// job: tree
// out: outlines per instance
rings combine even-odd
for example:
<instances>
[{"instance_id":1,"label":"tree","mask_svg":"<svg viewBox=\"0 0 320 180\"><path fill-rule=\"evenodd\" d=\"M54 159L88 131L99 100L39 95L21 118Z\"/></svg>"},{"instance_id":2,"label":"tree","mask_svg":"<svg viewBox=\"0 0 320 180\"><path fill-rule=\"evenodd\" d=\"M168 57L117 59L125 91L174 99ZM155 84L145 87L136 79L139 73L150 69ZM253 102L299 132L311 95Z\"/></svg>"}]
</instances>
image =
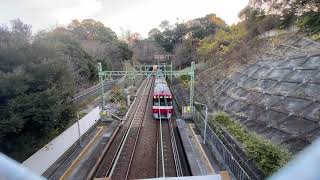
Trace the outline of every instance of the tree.
<instances>
[{"instance_id":1,"label":"tree","mask_svg":"<svg viewBox=\"0 0 320 180\"><path fill-rule=\"evenodd\" d=\"M319 32L319 28L320 4L320 0L289 0L285 1L272 1L272 4L267 6L267 11L263 14L270 16L277 17L273 20L274 24L281 28L288 28L292 26L300 26L301 30L306 32L309 34L315 34ZM258 21L250 23L254 25L262 19L254 19L251 12L260 12L263 10L259 8L247 6L240 15L245 16L251 20L258 20ZM260 2L256 0L252 0L253 4L259 4ZM270 20L268 24L272 24ZM259 24L262 25L262 22ZM249 20L246 22L250 22Z\"/></svg>"},{"instance_id":2,"label":"tree","mask_svg":"<svg viewBox=\"0 0 320 180\"><path fill-rule=\"evenodd\" d=\"M80 88L84 85L88 83L96 78L96 70L95 66L96 62L81 46L79 39L78 41L76 35L69 31L60 31L61 28L57 28L51 32L39 34L35 37L32 46L36 49L41 49L43 46L48 48L42 55L46 55L53 52L50 51L53 50L59 53L64 57L59 61L64 61L66 66L70 66L69 67L72 73L73 78L78 88Z\"/></svg>"},{"instance_id":3,"label":"tree","mask_svg":"<svg viewBox=\"0 0 320 180\"><path fill-rule=\"evenodd\" d=\"M270 30L279 28L284 25L281 22L281 16L276 14L266 14L265 10L259 9L255 9L249 6L245 8L240 12L239 16L243 21L245 24L246 28L248 31L248 36L252 38L257 36L265 32Z\"/></svg>"},{"instance_id":4,"label":"tree","mask_svg":"<svg viewBox=\"0 0 320 180\"><path fill-rule=\"evenodd\" d=\"M119 47L120 53L122 56L122 58L120 59L125 60L130 60L132 57L133 53L129 48L128 44L126 42L122 41L119 42Z\"/></svg>"},{"instance_id":5,"label":"tree","mask_svg":"<svg viewBox=\"0 0 320 180\"><path fill-rule=\"evenodd\" d=\"M205 38L200 42L200 46L198 49L198 53L200 60L205 61L210 59L211 60L218 60L223 56L229 53L246 37L248 32L247 33L246 25L243 23L239 23L239 24L231 26L230 29L225 30L221 29L214 35L216 36L209 36Z\"/></svg>"},{"instance_id":6,"label":"tree","mask_svg":"<svg viewBox=\"0 0 320 180\"><path fill-rule=\"evenodd\" d=\"M48 141L53 133L62 131L70 122L74 116L74 107L71 100L76 90L77 77L91 76L88 64L92 60L83 50L70 32L63 28L59 28L50 32L41 32L34 37L31 36L31 26L24 24L19 20L13 20L9 26L0 26L0 32L1 36L0 41L0 151L8 154L18 160L23 160Z\"/></svg>"},{"instance_id":7,"label":"tree","mask_svg":"<svg viewBox=\"0 0 320 180\"><path fill-rule=\"evenodd\" d=\"M50 31L41 31L33 36L31 32L31 26L23 23L19 20L15 20L11 21L10 25L0 25L0 151L5 153L20 161L25 159L66 128L71 123L75 115L75 107L71 100L77 90L80 90L87 85L96 81L97 73L96 65L98 61L102 62L104 69L121 68L122 60L130 59L132 54L127 44L119 41L116 35L111 29L104 26L101 22L90 19L86 19L81 22L73 20L67 28L62 27L58 27ZM91 48L94 52L90 52Z\"/></svg>"},{"instance_id":8,"label":"tree","mask_svg":"<svg viewBox=\"0 0 320 180\"><path fill-rule=\"evenodd\" d=\"M73 20L68 26L68 29L78 36L80 40L97 40L103 42L105 42L117 40L117 37L115 32L114 32L109 28L104 26L104 24L99 21L96 21L92 19L84 19L81 23L77 20Z\"/></svg>"},{"instance_id":9,"label":"tree","mask_svg":"<svg viewBox=\"0 0 320 180\"><path fill-rule=\"evenodd\" d=\"M214 14L209 14L204 17L191 20L185 23L185 22L180 23L178 22L174 24L174 26L170 25L169 21L165 20L161 22L159 26L162 31L156 28L150 30L148 34L150 39L155 41L165 49L168 53L172 53L175 47L182 43L183 43L184 39L191 38L202 39L207 36L215 34L217 30L222 28L226 28L225 22Z\"/></svg>"},{"instance_id":10,"label":"tree","mask_svg":"<svg viewBox=\"0 0 320 180\"><path fill-rule=\"evenodd\" d=\"M175 47L174 52L173 65L178 68L180 69L186 67L188 67L193 60L194 60L193 57L197 54L193 54L197 52L195 50L193 47L192 43L193 39L187 39L180 44Z\"/></svg>"},{"instance_id":11,"label":"tree","mask_svg":"<svg viewBox=\"0 0 320 180\"><path fill-rule=\"evenodd\" d=\"M161 22L159 26L162 30L169 30L171 28L170 23L168 20L165 20L161 21Z\"/></svg>"},{"instance_id":12,"label":"tree","mask_svg":"<svg viewBox=\"0 0 320 180\"><path fill-rule=\"evenodd\" d=\"M298 20L297 25L301 28L306 32L310 34L320 33L320 12L308 11L310 12L306 12L298 18Z\"/></svg>"},{"instance_id":13,"label":"tree","mask_svg":"<svg viewBox=\"0 0 320 180\"><path fill-rule=\"evenodd\" d=\"M151 39L156 40L156 42L159 38L159 41L162 37L161 31L159 29L155 28L151 29L148 33L148 38Z\"/></svg>"}]
</instances>

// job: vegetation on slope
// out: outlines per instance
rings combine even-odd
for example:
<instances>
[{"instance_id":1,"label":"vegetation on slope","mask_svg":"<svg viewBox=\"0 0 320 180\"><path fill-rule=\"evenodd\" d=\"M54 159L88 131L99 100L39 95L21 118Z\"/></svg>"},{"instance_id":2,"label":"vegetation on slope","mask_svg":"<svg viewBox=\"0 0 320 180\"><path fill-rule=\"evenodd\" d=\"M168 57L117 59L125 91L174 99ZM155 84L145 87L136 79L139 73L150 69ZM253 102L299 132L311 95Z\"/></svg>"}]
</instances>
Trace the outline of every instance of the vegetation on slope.
<instances>
[{"instance_id":1,"label":"vegetation on slope","mask_svg":"<svg viewBox=\"0 0 320 180\"><path fill-rule=\"evenodd\" d=\"M162 21L158 28L155 28L149 31L149 39L154 41L158 43L168 53L173 54L173 65L177 68L181 69L185 67L189 66L191 61L196 61L196 48L200 40L204 39L205 37L215 35L219 30L227 27L226 23L222 19L218 17L214 14L209 14L204 17L199 18L195 19L185 22L177 22L173 25L170 24L169 21Z\"/></svg>"},{"instance_id":2,"label":"vegetation on slope","mask_svg":"<svg viewBox=\"0 0 320 180\"><path fill-rule=\"evenodd\" d=\"M287 28L291 26L297 26L301 28L301 30L311 36L318 37L314 39L319 41L320 21L320 2L317 0L292 0L288 1L272 1L271 5L269 5L268 9L262 9L259 7L266 7L264 6L256 7L248 6L241 12L246 15L250 12L252 14L256 14L256 17L260 17L273 16L277 19L270 19L278 24L274 28ZM256 1L256 0L252 0L251 4L260 3Z\"/></svg>"},{"instance_id":3,"label":"vegetation on slope","mask_svg":"<svg viewBox=\"0 0 320 180\"><path fill-rule=\"evenodd\" d=\"M270 175L278 169L287 163L292 157L292 156L287 149L282 147L278 145L273 144L271 141L257 135L248 131L244 126L232 119L226 114L222 112L220 112L211 117L209 121L209 125L213 123L213 122L217 123L229 132L234 138L241 143L249 158L253 160L257 165L266 175Z\"/></svg>"},{"instance_id":4,"label":"vegetation on slope","mask_svg":"<svg viewBox=\"0 0 320 180\"><path fill-rule=\"evenodd\" d=\"M218 60L222 58L225 55L229 54L241 41L247 34L248 33L243 23L239 23L238 25L234 25L227 29L220 29L215 35L206 37L200 43L200 45L198 49L198 56L200 60L201 61L206 61L209 59L212 61Z\"/></svg>"}]
</instances>

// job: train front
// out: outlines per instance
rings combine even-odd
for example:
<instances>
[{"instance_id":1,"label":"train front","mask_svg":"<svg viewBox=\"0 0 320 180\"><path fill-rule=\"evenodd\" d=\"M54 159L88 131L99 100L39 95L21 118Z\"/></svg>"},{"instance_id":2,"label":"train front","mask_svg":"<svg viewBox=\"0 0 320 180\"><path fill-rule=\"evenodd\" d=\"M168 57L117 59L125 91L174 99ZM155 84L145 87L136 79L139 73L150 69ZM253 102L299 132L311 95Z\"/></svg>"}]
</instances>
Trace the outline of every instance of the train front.
<instances>
[{"instance_id":1,"label":"train front","mask_svg":"<svg viewBox=\"0 0 320 180\"><path fill-rule=\"evenodd\" d=\"M172 117L173 111L173 97L171 92L167 85L166 81L162 78L158 77L155 81L155 85L153 95L153 114L155 119L159 119L161 118L165 119L169 119Z\"/></svg>"}]
</instances>

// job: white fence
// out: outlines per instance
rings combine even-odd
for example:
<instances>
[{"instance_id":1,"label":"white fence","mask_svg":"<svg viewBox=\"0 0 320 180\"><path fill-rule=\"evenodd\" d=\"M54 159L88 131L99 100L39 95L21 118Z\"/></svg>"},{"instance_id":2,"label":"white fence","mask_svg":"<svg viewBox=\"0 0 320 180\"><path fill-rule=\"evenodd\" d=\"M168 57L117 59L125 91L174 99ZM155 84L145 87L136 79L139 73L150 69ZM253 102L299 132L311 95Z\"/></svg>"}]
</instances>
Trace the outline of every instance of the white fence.
<instances>
[{"instance_id":1,"label":"white fence","mask_svg":"<svg viewBox=\"0 0 320 180\"><path fill-rule=\"evenodd\" d=\"M77 122L69 128L38 151L22 163L25 166L35 173L41 175L59 158L79 139L79 134ZM81 136L85 133L94 125L96 121L100 119L100 112L99 107L97 107L91 111L79 121L80 130Z\"/></svg>"}]
</instances>

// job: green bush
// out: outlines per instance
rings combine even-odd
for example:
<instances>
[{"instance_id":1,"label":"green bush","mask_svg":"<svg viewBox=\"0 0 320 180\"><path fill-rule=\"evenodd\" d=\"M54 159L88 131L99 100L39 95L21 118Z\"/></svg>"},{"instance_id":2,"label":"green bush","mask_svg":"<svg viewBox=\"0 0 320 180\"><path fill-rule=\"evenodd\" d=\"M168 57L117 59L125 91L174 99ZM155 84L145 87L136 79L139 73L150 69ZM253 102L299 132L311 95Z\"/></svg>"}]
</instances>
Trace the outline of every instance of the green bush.
<instances>
[{"instance_id":1,"label":"green bush","mask_svg":"<svg viewBox=\"0 0 320 180\"><path fill-rule=\"evenodd\" d=\"M200 60L205 61L213 58L215 59L219 59L223 56L228 54L234 50L237 45L246 37L248 32L246 28L244 23L238 23L237 25L233 25L228 29L221 29L216 33L214 37L213 36L209 36L200 41L200 45L197 51Z\"/></svg>"},{"instance_id":2,"label":"green bush","mask_svg":"<svg viewBox=\"0 0 320 180\"><path fill-rule=\"evenodd\" d=\"M222 112L218 113L210 119L211 125L214 121L226 129L233 137L237 139L237 141L241 143L245 151L250 159L254 161L261 170L267 175L271 174L283 166L290 160L292 156L290 152L285 148L278 145L273 144L270 140L265 139L261 137L256 134L250 132L242 125L229 117L226 113Z\"/></svg>"},{"instance_id":3,"label":"green bush","mask_svg":"<svg viewBox=\"0 0 320 180\"><path fill-rule=\"evenodd\" d=\"M126 101L126 97L124 91L117 86L113 86L111 92L111 97L109 97L109 101L113 103L116 102L124 102Z\"/></svg>"},{"instance_id":4,"label":"green bush","mask_svg":"<svg viewBox=\"0 0 320 180\"><path fill-rule=\"evenodd\" d=\"M125 103L121 103L121 105L119 109L118 110L117 114L119 115L123 115L127 112L128 108L126 104Z\"/></svg>"},{"instance_id":5,"label":"green bush","mask_svg":"<svg viewBox=\"0 0 320 180\"><path fill-rule=\"evenodd\" d=\"M190 87L189 84L190 80L191 80L189 75L184 75L180 76L180 79L183 87L187 89Z\"/></svg>"},{"instance_id":6,"label":"green bush","mask_svg":"<svg viewBox=\"0 0 320 180\"><path fill-rule=\"evenodd\" d=\"M180 78L181 81L190 81L190 76L188 75L181 75Z\"/></svg>"},{"instance_id":7,"label":"green bush","mask_svg":"<svg viewBox=\"0 0 320 180\"><path fill-rule=\"evenodd\" d=\"M320 32L320 12L309 11L304 13L298 18L298 23L296 24L306 32L310 34L312 34Z\"/></svg>"}]
</instances>

